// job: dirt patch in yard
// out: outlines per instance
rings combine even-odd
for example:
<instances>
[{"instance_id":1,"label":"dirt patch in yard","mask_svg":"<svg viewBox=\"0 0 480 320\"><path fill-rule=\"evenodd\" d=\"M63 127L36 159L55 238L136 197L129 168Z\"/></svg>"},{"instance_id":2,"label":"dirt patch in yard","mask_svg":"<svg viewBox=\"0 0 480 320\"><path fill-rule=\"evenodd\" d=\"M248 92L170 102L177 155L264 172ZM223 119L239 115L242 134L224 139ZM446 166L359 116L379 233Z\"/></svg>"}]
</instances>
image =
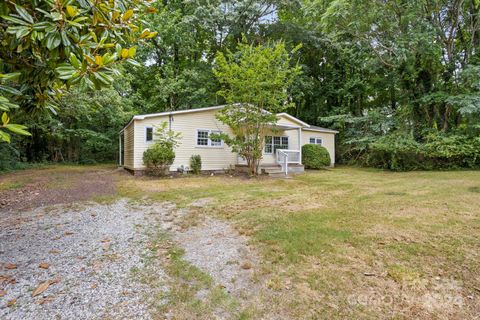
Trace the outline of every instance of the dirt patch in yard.
<instances>
[{"instance_id":1,"label":"dirt patch in yard","mask_svg":"<svg viewBox=\"0 0 480 320\"><path fill-rule=\"evenodd\" d=\"M91 167L87 168L77 167L56 168L37 170L28 170L2 175L0 177L0 213L5 212L19 211L51 205L65 203L72 203L103 196L113 195L116 191L115 182L115 178L118 174L115 169L106 167Z\"/></svg>"}]
</instances>

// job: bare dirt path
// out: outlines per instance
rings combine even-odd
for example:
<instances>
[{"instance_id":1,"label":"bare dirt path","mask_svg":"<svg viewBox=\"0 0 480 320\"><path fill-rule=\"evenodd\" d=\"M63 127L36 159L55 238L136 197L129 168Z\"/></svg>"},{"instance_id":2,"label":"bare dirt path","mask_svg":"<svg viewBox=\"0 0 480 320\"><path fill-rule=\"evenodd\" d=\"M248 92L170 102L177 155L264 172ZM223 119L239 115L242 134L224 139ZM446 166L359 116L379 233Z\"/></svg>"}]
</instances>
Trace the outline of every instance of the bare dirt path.
<instances>
[{"instance_id":1,"label":"bare dirt path","mask_svg":"<svg viewBox=\"0 0 480 320\"><path fill-rule=\"evenodd\" d=\"M90 199L94 197L111 195L115 194L116 189L115 184L115 179L118 175L113 167L107 167L103 166L83 168L81 167L66 167L45 168L41 169L20 171L12 173L0 175L0 214L3 212L15 212L50 205L65 203L72 203Z\"/></svg>"}]
</instances>

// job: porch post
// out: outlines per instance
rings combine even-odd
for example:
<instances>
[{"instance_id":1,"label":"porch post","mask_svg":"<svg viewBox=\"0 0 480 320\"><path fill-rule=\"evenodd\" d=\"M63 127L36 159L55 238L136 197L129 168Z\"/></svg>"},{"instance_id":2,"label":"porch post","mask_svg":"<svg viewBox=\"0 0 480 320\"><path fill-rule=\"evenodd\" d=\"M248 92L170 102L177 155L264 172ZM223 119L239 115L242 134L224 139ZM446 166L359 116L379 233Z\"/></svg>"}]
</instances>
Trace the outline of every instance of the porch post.
<instances>
[{"instance_id":1,"label":"porch post","mask_svg":"<svg viewBox=\"0 0 480 320\"><path fill-rule=\"evenodd\" d=\"M122 148L121 139L122 131L119 135L119 166L122 166Z\"/></svg>"},{"instance_id":2,"label":"porch post","mask_svg":"<svg viewBox=\"0 0 480 320\"><path fill-rule=\"evenodd\" d=\"M299 161L301 165L302 163L302 127L299 127L298 130L298 140L299 156Z\"/></svg>"}]
</instances>

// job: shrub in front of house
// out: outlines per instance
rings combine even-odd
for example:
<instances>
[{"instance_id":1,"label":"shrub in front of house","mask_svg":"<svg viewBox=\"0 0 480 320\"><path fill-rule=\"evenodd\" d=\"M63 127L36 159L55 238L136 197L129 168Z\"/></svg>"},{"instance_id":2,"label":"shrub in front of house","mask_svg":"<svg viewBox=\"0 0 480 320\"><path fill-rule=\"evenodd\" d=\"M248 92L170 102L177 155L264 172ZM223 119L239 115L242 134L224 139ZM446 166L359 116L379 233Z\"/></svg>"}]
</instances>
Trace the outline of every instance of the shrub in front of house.
<instances>
[{"instance_id":1,"label":"shrub in front of house","mask_svg":"<svg viewBox=\"0 0 480 320\"><path fill-rule=\"evenodd\" d=\"M192 173L197 174L199 174L200 173L202 164L201 157L200 155L192 155L190 159L190 167L192 171Z\"/></svg>"},{"instance_id":2,"label":"shrub in front of house","mask_svg":"<svg viewBox=\"0 0 480 320\"><path fill-rule=\"evenodd\" d=\"M175 157L175 153L172 144L168 143L156 143L149 147L143 154L143 162L147 168L146 172L150 175L158 176L162 176L168 173L169 167L173 164Z\"/></svg>"},{"instance_id":3,"label":"shrub in front of house","mask_svg":"<svg viewBox=\"0 0 480 320\"><path fill-rule=\"evenodd\" d=\"M330 156L326 148L322 146L313 144L307 144L302 146L302 161L306 169L320 169L327 166L330 166L331 162Z\"/></svg>"}]
</instances>

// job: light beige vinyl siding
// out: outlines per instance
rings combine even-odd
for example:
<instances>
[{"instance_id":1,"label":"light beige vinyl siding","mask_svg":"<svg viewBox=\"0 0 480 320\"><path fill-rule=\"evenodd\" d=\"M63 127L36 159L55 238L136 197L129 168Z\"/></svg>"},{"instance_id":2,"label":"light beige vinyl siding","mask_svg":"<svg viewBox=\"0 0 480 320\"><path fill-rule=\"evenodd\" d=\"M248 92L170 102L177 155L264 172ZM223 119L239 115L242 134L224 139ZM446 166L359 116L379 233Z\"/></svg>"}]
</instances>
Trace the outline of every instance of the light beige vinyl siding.
<instances>
[{"instance_id":1,"label":"light beige vinyl siding","mask_svg":"<svg viewBox=\"0 0 480 320\"><path fill-rule=\"evenodd\" d=\"M176 149L176 158L170 170L175 171L182 166L190 166L189 162L192 155L199 154L202 159L202 170L220 170L227 169L239 163L237 155L225 144L221 147L215 147L197 146L197 130L202 129L206 130L221 131L231 135L231 129L216 119L215 114L219 109L187 113L173 114L170 123L172 130L181 134L181 138ZM125 140L124 161L125 167L132 169L144 169L143 159L143 153L153 142L146 142L146 127L159 127L164 122L169 123L169 115L148 117L144 119L137 119L124 129ZM280 116L277 123L284 126L291 126L292 130L280 130L270 135L289 137L289 150L301 150L301 146L309 143L309 138L314 137L322 138L323 144L331 155L332 165L335 161L335 134L315 131L309 131L307 127L302 129L299 138L299 129L302 125L284 116ZM275 154L264 154L260 164L276 164Z\"/></svg>"},{"instance_id":2,"label":"light beige vinyl siding","mask_svg":"<svg viewBox=\"0 0 480 320\"><path fill-rule=\"evenodd\" d=\"M279 125L283 125L295 127L301 127L301 124L288 118L284 116L279 116L278 119L277 124Z\"/></svg>"},{"instance_id":3,"label":"light beige vinyl siding","mask_svg":"<svg viewBox=\"0 0 480 320\"><path fill-rule=\"evenodd\" d=\"M125 128L123 132L124 136L124 167L128 168L133 170L135 168L134 165L134 122L132 122Z\"/></svg>"},{"instance_id":4,"label":"light beige vinyl siding","mask_svg":"<svg viewBox=\"0 0 480 320\"><path fill-rule=\"evenodd\" d=\"M231 152L230 148L224 144L222 147L205 147L197 146L197 130L200 129L220 131L231 134L230 128L216 119L215 114L219 110L205 110L207 111L178 114L172 115L171 129L181 134L181 138L175 151L176 157L174 163L169 170L175 171L181 166L189 166L190 157L197 154L201 156L202 162L202 170L220 170L227 169L237 163L237 155ZM153 126L159 126L164 122L169 122L169 116L159 116L135 121L135 152L134 163L136 169L144 169L143 152L147 149L150 144L146 142L146 127Z\"/></svg>"},{"instance_id":5,"label":"light beige vinyl siding","mask_svg":"<svg viewBox=\"0 0 480 320\"><path fill-rule=\"evenodd\" d=\"M302 134L302 145L311 143L309 141L310 138L321 138L322 140L322 146L326 148L330 154L331 160L332 167L335 163L335 135L334 133L330 133L314 131L309 131L308 128L304 128Z\"/></svg>"}]
</instances>

